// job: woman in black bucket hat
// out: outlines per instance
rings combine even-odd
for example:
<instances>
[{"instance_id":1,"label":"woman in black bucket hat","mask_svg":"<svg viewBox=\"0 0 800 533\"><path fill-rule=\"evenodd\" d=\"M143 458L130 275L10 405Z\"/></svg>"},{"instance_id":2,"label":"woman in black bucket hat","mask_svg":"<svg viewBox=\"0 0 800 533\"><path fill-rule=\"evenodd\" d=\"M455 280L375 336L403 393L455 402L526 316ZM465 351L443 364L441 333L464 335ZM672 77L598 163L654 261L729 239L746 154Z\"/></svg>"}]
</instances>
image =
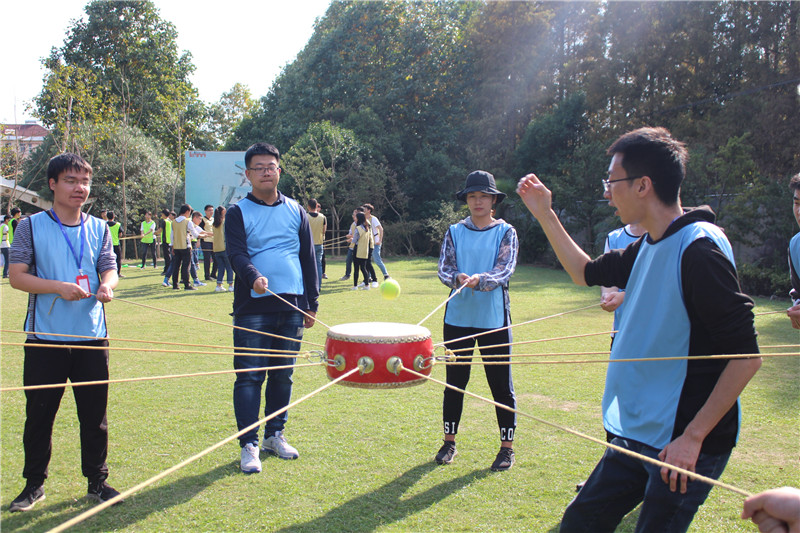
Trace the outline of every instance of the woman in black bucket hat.
<instances>
[{"instance_id":1,"label":"woman in black bucket hat","mask_svg":"<svg viewBox=\"0 0 800 533\"><path fill-rule=\"evenodd\" d=\"M497 189L493 175L480 169L468 175L463 189L455 195L469 207L470 216L448 228L441 250L438 273L441 281L454 291L465 285L461 292L449 301L445 312L443 332L446 347L454 352L460 361L470 361L476 340L485 362L509 361L511 336L508 288L509 280L515 269L519 245L515 229L503 220L493 218L494 207L507 196ZM439 464L450 464L456 454L455 438L463 407L463 394L446 388L444 392L443 409L444 443L434 459ZM516 414L501 408L495 408L500 432L501 448L491 467L494 471L508 470L514 463L513 441L516 424ZM517 408L510 365L485 365L484 370L495 401L512 408ZM471 365L448 365L446 369L447 383L464 390L469 380ZM486 334L482 333L497 329L501 330ZM499 345L493 348L483 347Z\"/></svg>"}]
</instances>

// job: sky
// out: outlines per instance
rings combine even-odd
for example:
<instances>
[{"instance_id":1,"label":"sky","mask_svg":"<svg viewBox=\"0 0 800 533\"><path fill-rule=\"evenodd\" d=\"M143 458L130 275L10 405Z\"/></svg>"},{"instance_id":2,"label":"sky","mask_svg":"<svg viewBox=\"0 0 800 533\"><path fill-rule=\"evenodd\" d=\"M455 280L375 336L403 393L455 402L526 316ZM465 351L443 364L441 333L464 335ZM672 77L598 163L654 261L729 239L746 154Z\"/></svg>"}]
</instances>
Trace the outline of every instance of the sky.
<instances>
[{"instance_id":1,"label":"sky","mask_svg":"<svg viewBox=\"0 0 800 533\"><path fill-rule=\"evenodd\" d=\"M154 0L162 18L173 23L178 30L178 49L191 51L196 69L191 79L201 98L208 103L215 102L237 82L247 85L254 97L258 98L266 93L283 67L292 61L303 48L313 33L315 20L324 15L331 0L227 0L215 2L204 1ZM22 123L35 117L24 108L40 92L44 73L40 60L48 55L51 49L62 45L72 21L85 16L84 7L90 0L1 0L0 5L0 18L3 22L3 47L0 53L0 123Z\"/></svg>"}]
</instances>

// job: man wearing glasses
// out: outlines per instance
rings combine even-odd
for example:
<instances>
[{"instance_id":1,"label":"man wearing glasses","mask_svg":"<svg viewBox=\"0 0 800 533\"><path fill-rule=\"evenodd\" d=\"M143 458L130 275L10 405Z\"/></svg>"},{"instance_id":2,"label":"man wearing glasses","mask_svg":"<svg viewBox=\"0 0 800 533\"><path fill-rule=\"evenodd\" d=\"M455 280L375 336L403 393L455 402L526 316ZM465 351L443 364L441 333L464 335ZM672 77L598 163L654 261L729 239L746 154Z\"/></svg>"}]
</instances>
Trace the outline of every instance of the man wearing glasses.
<instances>
[{"instance_id":1,"label":"man wearing glasses","mask_svg":"<svg viewBox=\"0 0 800 533\"><path fill-rule=\"evenodd\" d=\"M516 190L544 230L559 259L576 284L626 288L625 309L611 352L602 404L604 425L614 445L716 479L722 474L740 430L738 396L761 365L760 357L733 359L692 359L701 355L758 353L750 298L741 293L730 244L721 229L713 224L715 216L707 206L684 212L678 197L689 152L663 128L642 128L620 136L607 151L611 158L604 195L624 224L640 224L649 234L623 250L613 250L592 261L566 232L551 207L552 194L533 173L522 178ZM643 501L636 531L685 531L712 487L700 481L689 482L686 475L639 460L609 448L565 512L560 531L613 531L625 515ZM613 359L677 357L668 361L614 362Z\"/></svg>"},{"instance_id":2,"label":"man wearing glasses","mask_svg":"<svg viewBox=\"0 0 800 533\"><path fill-rule=\"evenodd\" d=\"M307 214L297 202L278 191L281 171L279 150L270 144L256 143L245 152L246 176L252 187L251 193L226 212L225 233L228 256L237 276L234 292L233 321L235 326L254 331L234 330L234 346L238 348L258 348L278 354L298 351L305 328L312 327L318 306L318 275L312 235ZM262 385L266 376L265 401L265 417L285 408L291 400L293 368L282 368L295 363L295 357L253 356L252 350L238 350L233 362L236 369L279 367L274 369L238 373L234 386L234 409L239 431L256 423L259 419ZM284 431L289 412L285 411L266 422L262 450L283 459L296 459L300 454L285 440ZM258 430L256 426L240 437L241 453L241 470L245 473L261 472L258 442Z\"/></svg>"}]
</instances>

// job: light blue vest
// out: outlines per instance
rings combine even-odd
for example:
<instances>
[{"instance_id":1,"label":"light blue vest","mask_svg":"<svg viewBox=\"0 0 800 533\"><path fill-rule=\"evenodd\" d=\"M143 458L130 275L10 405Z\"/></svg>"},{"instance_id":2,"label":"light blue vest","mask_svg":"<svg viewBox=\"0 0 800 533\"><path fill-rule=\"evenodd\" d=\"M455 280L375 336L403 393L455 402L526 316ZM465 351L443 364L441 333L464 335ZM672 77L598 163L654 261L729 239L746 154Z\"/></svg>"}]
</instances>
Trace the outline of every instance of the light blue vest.
<instances>
[{"instance_id":1,"label":"light blue vest","mask_svg":"<svg viewBox=\"0 0 800 533\"><path fill-rule=\"evenodd\" d=\"M735 266L730 244L721 229L707 222L695 222L654 244L643 241L627 284L626 309L612 347L611 360L656 357L687 356L689 348L690 324L682 293L681 266L682 256L687 247L698 239L707 238L714 242ZM606 383L602 404L605 429L614 434L638 441L658 449L664 448L671 440L679 401L686 377L688 361L684 359L675 361L610 363L607 370Z\"/></svg>"},{"instance_id":2,"label":"light blue vest","mask_svg":"<svg viewBox=\"0 0 800 533\"><path fill-rule=\"evenodd\" d=\"M790 240L789 249L789 261L793 267L796 274L800 277L800 231Z\"/></svg>"},{"instance_id":3,"label":"light blue vest","mask_svg":"<svg viewBox=\"0 0 800 533\"><path fill-rule=\"evenodd\" d=\"M456 253L456 261L459 271L468 275L490 271L494 268L502 239L511 226L505 222L483 231L469 229L466 225L458 223L450 226L450 233L453 240ZM503 294L504 287L497 287L490 291L479 291L468 288L463 290L447 304L444 322L455 326L491 329L502 327L506 318Z\"/></svg>"},{"instance_id":4,"label":"light blue vest","mask_svg":"<svg viewBox=\"0 0 800 533\"><path fill-rule=\"evenodd\" d=\"M300 206L293 200L284 196L285 201L275 206L266 206L258 204L246 198L237 202L242 214L246 237L247 247L251 262L268 281L268 289L276 294L302 295L304 291L303 277L299 257L300 242L298 236L302 218ZM271 296L270 292L260 295L251 289L250 294L252 298Z\"/></svg>"},{"instance_id":5,"label":"light blue vest","mask_svg":"<svg viewBox=\"0 0 800 533\"><path fill-rule=\"evenodd\" d=\"M636 241L639 237L631 236L626 230L627 226L614 230L608 234L607 238L609 250L624 249L629 245ZM625 299L623 303L615 310L614 314L613 329L618 330L625 304ZM624 288L619 290L624 293Z\"/></svg>"},{"instance_id":6,"label":"light blue vest","mask_svg":"<svg viewBox=\"0 0 800 533\"><path fill-rule=\"evenodd\" d=\"M55 294L31 294L25 325L27 331L106 337L107 333L103 304L93 296L77 301L67 301ZM31 235L34 246L35 276L45 279L64 281L75 283L79 272L72 253L57 223L45 211L30 216ZM102 247L103 237L108 228L105 221L89 215L81 215L85 217L84 230L86 234L81 234L81 226L64 228L76 254L80 253L80 235L86 242L81 264L84 274L88 276L92 294L96 294L100 284L99 276L96 270ZM66 342L80 342L80 339L38 334L34 338Z\"/></svg>"}]
</instances>

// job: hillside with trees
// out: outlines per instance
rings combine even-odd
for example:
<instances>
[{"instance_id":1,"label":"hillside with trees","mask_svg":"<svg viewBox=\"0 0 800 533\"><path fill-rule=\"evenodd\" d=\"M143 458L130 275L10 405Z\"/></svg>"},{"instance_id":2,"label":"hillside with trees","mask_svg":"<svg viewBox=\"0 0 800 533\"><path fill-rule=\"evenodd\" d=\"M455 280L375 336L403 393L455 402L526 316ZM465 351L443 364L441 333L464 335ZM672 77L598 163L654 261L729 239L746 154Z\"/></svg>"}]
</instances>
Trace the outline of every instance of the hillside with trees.
<instances>
[{"instance_id":1,"label":"hillside with trees","mask_svg":"<svg viewBox=\"0 0 800 533\"><path fill-rule=\"evenodd\" d=\"M256 141L273 142L285 156L282 189L302 202L316 196L330 213L332 227L348 227L352 208L364 202L374 203L386 228L388 254L436 254L445 225L463 215L453 197L469 171L480 168L492 172L507 193L523 173L536 172L554 191L555 206L588 252L598 253L605 233L618 224L601 196L608 160L604 150L621 132L644 125L665 126L691 150L689 175L682 192L684 206L711 204L732 240L747 284L765 293L786 291L766 278L785 279L786 245L794 230L787 186L789 177L800 170L800 28L800 2L333 2L296 59L285 67L266 95L253 95L231 79L231 90L217 104L205 105L187 78L193 68L190 53L177 50L175 27L161 20L152 2L89 3L88 20L71 26L63 46L44 61L48 71L36 108L43 122L56 131L49 152L69 147L95 158L112 147L122 162L100 169L109 187L126 193L109 195L116 211L127 212L180 202L182 190L182 152L187 149L243 150ZM497 213L519 228L523 261L553 262L545 239L512 194ZM146 176L126 164L133 155L139 160L147 154L171 168L168 183L159 183L160 199L132 186ZM42 174L31 165L26 179L34 183Z\"/></svg>"}]
</instances>

